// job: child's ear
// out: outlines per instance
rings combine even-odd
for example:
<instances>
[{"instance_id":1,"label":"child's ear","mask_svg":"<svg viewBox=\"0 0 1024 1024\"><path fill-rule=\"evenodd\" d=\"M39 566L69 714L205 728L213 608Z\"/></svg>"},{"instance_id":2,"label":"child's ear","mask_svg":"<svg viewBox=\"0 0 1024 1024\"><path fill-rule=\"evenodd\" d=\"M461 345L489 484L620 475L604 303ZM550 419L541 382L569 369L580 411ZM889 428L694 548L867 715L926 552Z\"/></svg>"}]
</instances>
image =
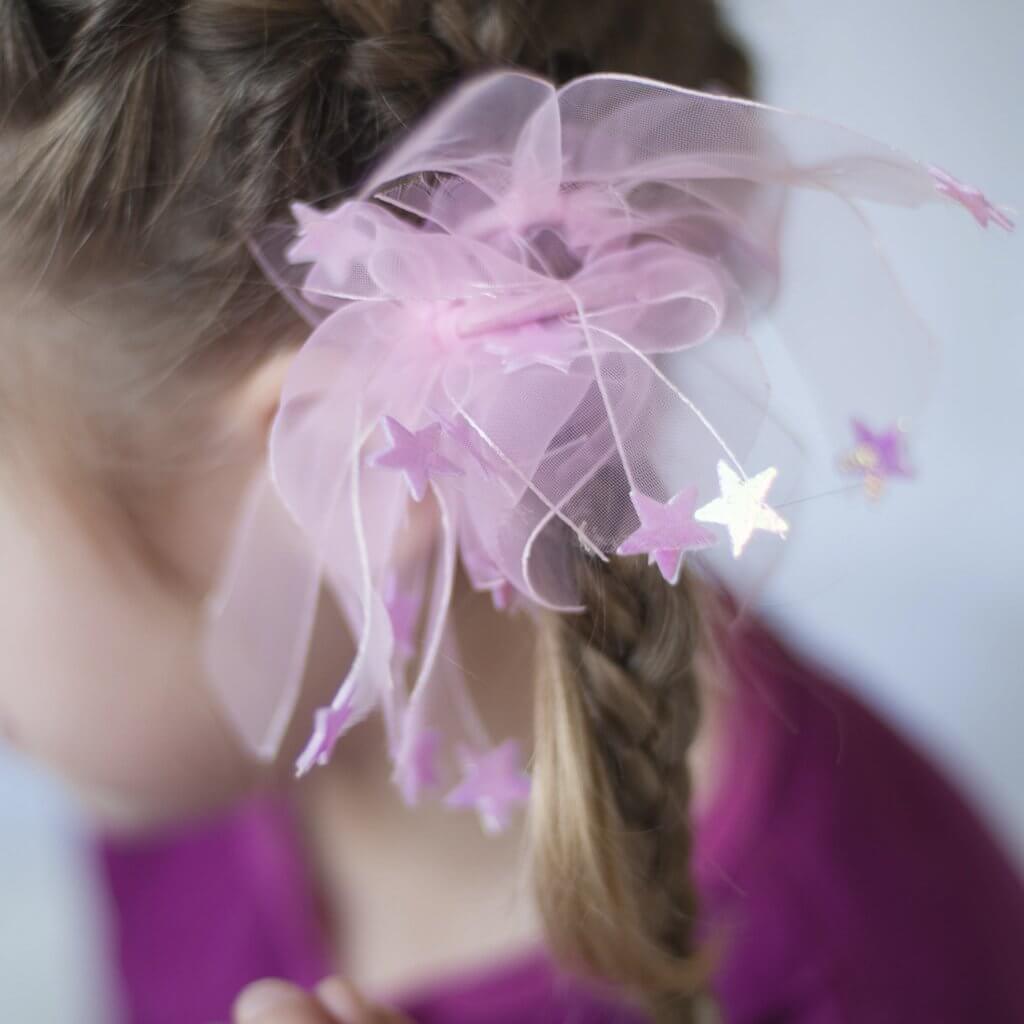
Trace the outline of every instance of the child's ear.
<instances>
[{"instance_id":1,"label":"child's ear","mask_svg":"<svg viewBox=\"0 0 1024 1024\"><path fill-rule=\"evenodd\" d=\"M290 348L269 356L250 372L237 386L229 404L233 430L260 450L265 447L274 418L278 409L286 375L298 349Z\"/></svg>"},{"instance_id":2,"label":"child's ear","mask_svg":"<svg viewBox=\"0 0 1024 1024\"><path fill-rule=\"evenodd\" d=\"M269 433L280 402L286 374L297 349L288 348L271 355L233 383L220 398L210 428L206 456L197 458L193 470L174 480L169 493L162 490L157 501L142 513L153 545L166 565L171 566L190 592L206 594L214 582L213 572L222 562L234 528L239 506L254 473L267 461Z\"/></svg>"}]
</instances>

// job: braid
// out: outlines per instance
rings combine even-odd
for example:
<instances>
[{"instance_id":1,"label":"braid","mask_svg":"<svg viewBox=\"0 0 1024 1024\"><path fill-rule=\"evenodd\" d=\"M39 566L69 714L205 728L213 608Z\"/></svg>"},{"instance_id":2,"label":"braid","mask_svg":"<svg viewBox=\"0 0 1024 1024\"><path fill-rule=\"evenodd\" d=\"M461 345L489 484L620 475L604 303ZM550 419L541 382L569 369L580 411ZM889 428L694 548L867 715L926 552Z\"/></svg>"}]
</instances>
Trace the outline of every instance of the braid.
<instances>
[{"instance_id":1,"label":"braid","mask_svg":"<svg viewBox=\"0 0 1024 1024\"><path fill-rule=\"evenodd\" d=\"M615 983L643 1000L659 1024L686 1024L694 1019L696 996L706 983L707 959L696 951L693 934L697 909L695 890L688 868L691 849L689 816L690 780L686 759L698 725L698 690L695 666L701 629L695 600L684 584L672 589L641 559L620 559L604 564L580 554L577 563L584 614L546 617L542 630L542 684L538 701L537 746L534 769L535 795L531 808L535 883L550 942L557 955L578 969Z\"/></svg>"},{"instance_id":2,"label":"braid","mask_svg":"<svg viewBox=\"0 0 1024 1024\"><path fill-rule=\"evenodd\" d=\"M45 107L52 84L54 68L45 47L36 21L37 15L24 0L0 0L0 109L0 115L7 124L21 125L40 115Z\"/></svg>"},{"instance_id":3,"label":"braid","mask_svg":"<svg viewBox=\"0 0 1024 1024\"><path fill-rule=\"evenodd\" d=\"M287 201L333 202L359 185L369 167L460 77L490 66L520 66L562 80L593 71L631 72L697 87L716 81L741 94L751 91L750 65L708 0L267 0L0 0L0 232L5 270L42 280L62 294L79 279L121 285L118 304L97 300L128 365L113 377L139 383L117 393L126 423L166 385L166 408L190 412L218 389L195 384L221 374L225 382L295 336L296 316L254 264L244 237L287 215ZM705 968L691 938L696 899L687 873L690 845L686 753L697 725L694 655L698 631L694 598L685 587L667 588L656 574L634 562L591 563L580 559L578 570L588 613L544 621L549 685L541 690L534 823L538 889L553 947L570 961L645 998L661 1022L687 1022ZM169 411L162 443L197 447ZM95 358L105 381L111 374L112 341ZM129 309L148 330L125 328ZM157 435L118 427L117 438ZM48 359L54 376L74 360ZM170 387L188 381L187 403ZM0 393L0 416L13 400Z\"/></svg>"},{"instance_id":4,"label":"braid","mask_svg":"<svg viewBox=\"0 0 1024 1024\"><path fill-rule=\"evenodd\" d=\"M381 154L460 77L488 66L521 66L560 79L607 68L696 84L716 78L740 92L750 87L747 62L721 24L711 0L655 0L623 17L624 0L595 0L587 4L531 0L188 0L187 4L146 0L0 0L0 109L4 127L21 130L0 200L6 237L16 240L21 264L31 251L45 266L103 274L135 258L146 268L166 269L184 281L191 273L228 282L253 270L242 237L287 214L286 203L297 196L311 203L336 201L359 183Z\"/></svg>"},{"instance_id":5,"label":"braid","mask_svg":"<svg viewBox=\"0 0 1024 1024\"><path fill-rule=\"evenodd\" d=\"M14 218L26 223L24 234L50 236L56 231L76 240L95 234L105 237L144 233L155 196L153 184L169 177L172 153L173 108L169 53L173 8L140 0L103 0L93 4L69 34L62 65L52 60L49 71L35 72L36 88L24 95L35 96L34 107L45 94L54 107L47 117L29 126L30 134L20 148L32 156L18 166L13 198ZM25 111L25 103L13 98L16 110Z\"/></svg>"},{"instance_id":6,"label":"braid","mask_svg":"<svg viewBox=\"0 0 1024 1024\"><path fill-rule=\"evenodd\" d=\"M234 226L247 231L281 212L286 201L299 195L310 202L336 196L351 188L380 154L383 144L408 122L457 70L441 46L425 33L412 31L397 17L395 4L345 4L328 0L195 0L182 10L181 42L198 67L213 98L210 124L204 139L218 151L223 179L232 183Z\"/></svg>"}]
</instances>

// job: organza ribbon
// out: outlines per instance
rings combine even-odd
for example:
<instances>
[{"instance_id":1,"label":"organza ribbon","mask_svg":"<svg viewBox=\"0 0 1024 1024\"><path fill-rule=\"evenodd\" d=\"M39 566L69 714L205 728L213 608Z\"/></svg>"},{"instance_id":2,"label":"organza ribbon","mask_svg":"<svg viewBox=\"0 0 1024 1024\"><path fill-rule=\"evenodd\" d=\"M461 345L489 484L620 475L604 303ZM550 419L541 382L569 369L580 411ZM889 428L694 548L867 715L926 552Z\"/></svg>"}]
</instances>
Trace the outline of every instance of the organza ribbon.
<instances>
[{"instance_id":1,"label":"organza ribbon","mask_svg":"<svg viewBox=\"0 0 1024 1024\"><path fill-rule=\"evenodd\" d=\"M739 558L749 546L778 544L789 529L774 500L794 489L802 440L768 426L785 420L748 327L769 309L821 415L821 427L837 455L836 475L855 474L876 494L887 479L907 475L901 438L927 393L935 345L888 270L858 200L904 205L956 200L981 223L1012 227L1006 213L949 175L839 126L757 103L626 76L587 76L560 88L527 74L499 72L469 81L408 135L354 197L323 211L296 201L294 226L276 225L253 246L266 271L314 328L291 366L271 436L269 466L248 494L212 610L205 654L211 678L248 746L261 757L274 757L299 694L318 596L326 582L351 624L358 651L331 705L319 711L299 771L327 761L339 736L377 709L383 713L398 784L410 803L452 773L454 740L463 777L448 802L476 808L488 827L500 828L527 787L514 743L492 748L453 663L446 623L457 564L502 607L515 601L570 612L579 607L570 564L575 544L602 560L618 552L647 554L674 583L685 559ZM431 572L403 557L412 504L431 503L438 527ZM845 270L835 273L831 254L842 249Z\"/></svg>"}]
</instances>

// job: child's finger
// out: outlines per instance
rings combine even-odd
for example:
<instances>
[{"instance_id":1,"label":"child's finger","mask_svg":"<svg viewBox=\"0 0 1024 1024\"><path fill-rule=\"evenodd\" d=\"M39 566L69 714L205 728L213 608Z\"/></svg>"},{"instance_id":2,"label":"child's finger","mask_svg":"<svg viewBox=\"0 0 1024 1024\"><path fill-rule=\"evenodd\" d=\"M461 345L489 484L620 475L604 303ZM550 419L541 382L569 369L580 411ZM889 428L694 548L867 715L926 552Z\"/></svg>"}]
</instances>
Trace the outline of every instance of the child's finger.
<instances>
[{"instance_id":1,"label":"child's finger","mask_svg":"<svg viewBox=\"0 0 1024 1024\"><path fill-rule=\"evenodd\" d=\"M269 979L254 983L246 988L236 1000L233 1011L233 1024L338 1024L339 1020L346 1024L350 1024L346 1019L333 1016L318 1000L298 987L279 980Z\"/></svg>"},{"instance_id":2,"label":"child's finger","mask_svg":"<svg viewBox=\"0 0 1024 1024\"><path fill-rule=\"evenodd\" d=\"M409 1024L407 1018L387 1009L371 1005L353 984L342 978L335 976L326 979L316 987L316 994L321 1003L325 1007L340 1021L350 1024Z\"/></svg>"}]
</instances>

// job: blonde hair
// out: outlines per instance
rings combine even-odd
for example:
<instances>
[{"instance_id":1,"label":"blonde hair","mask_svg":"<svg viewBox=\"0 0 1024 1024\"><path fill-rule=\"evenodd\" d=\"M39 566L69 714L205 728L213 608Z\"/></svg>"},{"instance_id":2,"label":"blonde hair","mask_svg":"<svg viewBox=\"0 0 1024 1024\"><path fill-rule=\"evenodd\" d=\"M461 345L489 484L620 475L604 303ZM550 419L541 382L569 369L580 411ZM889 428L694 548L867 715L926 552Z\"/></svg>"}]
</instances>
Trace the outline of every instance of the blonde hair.
<instances>
[{"instance_id":1,"label":"blonde hair","mask_svg":"<svg viewBox=\"0 0 1024 1024\"><path fill-rule=\"evenodd\" d=\"M356 186L366 169L456 78L483 67L515 63L561 80L589 71L614 70L749 93L749 65L709 0L211 0L158 4L145 0L5 0L0 6L0 218L4 277L49 302L32 320L33 303L24 301L0 383L0 425L8 439L17 428L40 434L68 416L55 447L91 439L90 458L116 461L110 487L128 495L156 448L175 447L188 459L220 394L275 347L295 342L302 327L253 262L244 238L287 213L287 201L333 202ZM707 964L695 945L696 896L690 874L689 776L686 759L698 722L699 601L688 584L669 589L655 572L634 560L597 564L580 556L577 569L588 612L544 621L532 833L534 875L551 947L565 962L616 984L645 1002L660 1023L692 1021L695 994L706 984ZM55 315L68 317L67 333L50 329Z\"/></svg>"},{"instance_id":2,"label":"blonde hair","mask_svg":"<svg viewBox=\"0 0 1024 1024\"><path fill-rule=\"evenodd\" d=\"M617 984L646 1004L659 1024L694 1021L694 999L706 988L711 964L709 952L696 946L697 896L689 870L691 774L686 760L700 724L698 666L706 634L695 584L685 576L676 587L667 587L657 571L638 558L601 562L580 552L577 557L578 579L586 611L581 615L546 616L541 633L541 680L536 709L536 747L530 824L539 904L552 948L570 965Z\"/></svg>"}]
</instances>

